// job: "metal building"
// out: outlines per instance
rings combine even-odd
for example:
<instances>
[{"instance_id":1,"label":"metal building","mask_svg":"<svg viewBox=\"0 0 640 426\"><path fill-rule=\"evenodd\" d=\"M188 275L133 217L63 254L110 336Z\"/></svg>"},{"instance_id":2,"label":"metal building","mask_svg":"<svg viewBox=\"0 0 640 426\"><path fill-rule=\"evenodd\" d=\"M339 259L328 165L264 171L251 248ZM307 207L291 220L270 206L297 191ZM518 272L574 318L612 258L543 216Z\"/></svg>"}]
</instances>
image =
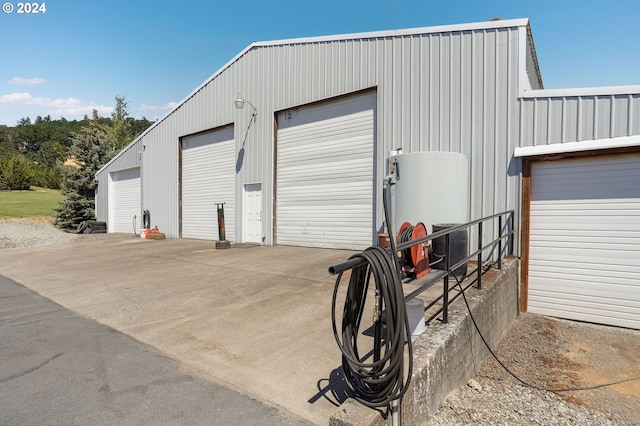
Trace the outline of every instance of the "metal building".
<instances>
[{"instance_id":1,"label":"metal building","mask_svg":"<svg viewBox=\"0 0 640 426\"><path fill-rule=\"evenodd\" d=\"M560 174L567 164L583 166L588 179L604 179L592 168L601 166L618 172L624 163L630 174L611 178L629 181L634 190L620 196L631 200L628 225L637 239L625 248L631 252L623 281L632 294L626 316L618 324L640 327L640 269L639 239L640 179L636 174L640 149L640 87L544 90L528 19L520 19L424 28L253 43L226 64L171 111L140 136L97 173L96 211L98 219L107 221L110 232L131 231L134 214L139 222L144 210L151 212L151 223L171 238L218 239L215 203L225 203L226 233L230 241L353 249L361 249L375 242L377 233L383 228L382 186L389 152L401 146L404 152L446 151L464 154L469 160L468 218L474 219L510 209L516 210L516 228L522 230L514 245L523 258L522 308L547 312L544 296L550 290L538 288L534 275L560 273L549 297L568 276L537 261L539 234L538 198L566 197L574 190L567 186L563 195L544 195L544 179L570 181ZM594 295L586 295L590 301L558 316L607 315L593 311ZM564 252L584 244L568 237L542 243ZM233 105L238 96L245 100L243 110ZM568 290L566 299L576 301L575 290ZM606 259L598 254L596 264Z\"/></svg>"}]
</instances>

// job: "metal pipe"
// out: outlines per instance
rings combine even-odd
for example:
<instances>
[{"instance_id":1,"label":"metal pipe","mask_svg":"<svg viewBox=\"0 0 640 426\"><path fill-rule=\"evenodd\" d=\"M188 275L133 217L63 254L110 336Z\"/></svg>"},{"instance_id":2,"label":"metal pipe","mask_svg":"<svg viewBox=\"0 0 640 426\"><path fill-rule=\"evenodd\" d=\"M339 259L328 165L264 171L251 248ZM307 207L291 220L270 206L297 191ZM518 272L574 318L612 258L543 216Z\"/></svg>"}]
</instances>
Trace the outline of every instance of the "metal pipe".
<instances>
[{"instance_id":1,"label":"metal pipe","mask_svg":"<svg viewBox=\"0 0 640 426\"><path fill-rule=\"evenodd\" d=\"M225 203L216 203L217 207L218 230L219 236L219 241L226 241L225 223L224 220L224 207L223 207Z\"/></svg>"},{"instance_id":2,"label":"metal pipe","mask_svg":"<svg viewBox=\"0 0 640 426\"><path fill-rule=\"evenodd\" d=\"M509 214L513 219L514 215L514 210L511 210L496 214L461 225L449 228L418 239L403 243L398 244L395 250L400 251L415 245L424 243L452 232L460 229L467 228L480 223L499 216ZM344 262L329 267L328 272L332 275L337 275L367 262L360 258L350 259ZM513 228L508 233L511 237L511 243L510 252L513 253ZM390 232L390 240L394 242L393 237ZM494 244L491 243L481 249L489 247ZM507 235L498 237L501 239L507 237Z\"/></svg>"},{"instance_id":3,"label":"metal pipe","mask_svg":"<svg viewBox=\"0 0 640 426\"><path fill-rule=\"evenodd\" d=\"M449 261L450 239L450 235L448 232L445 236L444 261L444 270L447 272L444 277L443 282L443 323L448 323L448 316L449 294Z\"/></svg>"},{"instance_id":4,"label":"metal pipe","mask_svg":"<svg viewBox=\"0 0 640 426\"><path fill-rule=\"evenodd\" d=\"M478 273L477 288L480 289L482 288L482 278L481 280L482 274L481 272L482 268L482 247L483 231L482 233L483 224L481 221L478 225L478 253L477 257Z\"/></svg>"},{"instance_id":5,"label":"metal pipe","mask_svg":"<svg viewBox=\"0 0 640 426\"><path fill-rule=\"evenodd\" d=\"M397 400L395 400L391 402L392 422L392 426L399 426L400 424L399 409L399 400L395 399Z\"/></svg>"},{"instance_id":6,"label":"metal pipe","mask_svg":"<svg viewBox=\"0 0 640 426\"><path fill-rule=\"evenodd\" d=\"M502 238L499 238L498 241L498 269L502 270ZM502 235L502 216L498 216L498 233L499 237L503 236Z\"/></svg>"}]
</instances>

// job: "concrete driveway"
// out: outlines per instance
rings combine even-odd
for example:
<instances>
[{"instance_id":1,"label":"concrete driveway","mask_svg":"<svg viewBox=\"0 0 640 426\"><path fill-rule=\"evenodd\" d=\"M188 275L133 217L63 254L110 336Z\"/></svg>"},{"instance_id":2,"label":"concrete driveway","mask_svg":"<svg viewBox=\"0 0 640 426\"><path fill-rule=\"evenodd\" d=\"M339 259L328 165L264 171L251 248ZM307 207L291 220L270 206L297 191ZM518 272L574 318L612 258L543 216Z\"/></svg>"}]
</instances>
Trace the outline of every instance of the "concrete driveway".
<instances>
[{"instance_id":1,"label":"concrete driveway","mask_svg":"<svg viewBox=\"0 0 640 426\"><path fill-rule=\"evenodd\" d=\"M315 424L328 424L329 417L344 397L336 371L340 364L340 354L333 337L330 319L330 306L334 280L327 272L327 266L346 260L353 252L346 251L289 247L238 246L227 250L216 250L212 242L188 240L142 240L134 237L111 236L105 239L85 239L69 244L37 249L0 251L0 273L83 316L123 332L196 370L205 377Z\"/></svg>"},{"instance_id":2,"label":"concrete driveway","mask_svg":"<svg viewBox=\"0 0 640 426\"><path fill-rule=\"evenodd\" d=\"M0 398L0 422L3 426L32 425L64 426L77 425L228 425L233 424L270 426L275 425L302 426L306 424L256 400L198 376L182 363L168 358L149 346L113 329L82 317L11 280L0 275Z\"/></svg>"}]
</instances>

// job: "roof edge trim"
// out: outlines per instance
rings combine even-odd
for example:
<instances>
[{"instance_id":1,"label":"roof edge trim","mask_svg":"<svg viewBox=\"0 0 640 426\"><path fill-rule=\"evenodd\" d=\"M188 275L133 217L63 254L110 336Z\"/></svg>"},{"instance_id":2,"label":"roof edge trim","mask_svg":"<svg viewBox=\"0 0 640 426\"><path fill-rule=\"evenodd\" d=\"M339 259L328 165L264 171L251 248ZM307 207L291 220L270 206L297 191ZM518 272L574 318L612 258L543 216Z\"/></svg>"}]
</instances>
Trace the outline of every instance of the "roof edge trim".
<instances>
[{"instance_id":1,"label":"roof edge trim","mask_svg":"<svg viewBox=\"0 0 640 426\"><path fill-rule=\"evenodd\" d=\"M610 95L633 95L640 94L640 85L629 85L625 86L608 86L594 87L576 88L554 89L530 90L525 90L521 95L521 99L540 98L563 97L593 96Z\"/></svg>"},{"instance_id":2,"label":"roof edge trim","mask_svg":"<svg viewBox=\"0 0 640 426\"><path fill-rule=\"evenodd\" d=\"M632 136L620 137L601 139L590 140L578 142L557 143L549 145L543 145L523 147L516 147L514 151L514 157L518 158L554 154L560 154L605 149L640 146L640 135L634 135Z\"/></svg>"},{"instance_id":3,"label":"roof edge trim","mask_svg":"<svg viewBox=\"0 0 640 426\"><path fill-rule=\"evenodd\" d=\"M325 36L320 36L264 41L253 43L253 46L262 47L292 44L300 44L314 42L318 42L348 40L380 38L436 33L469 31L487 29L511 28L514 27L527 26L530 21L526 18L516 19L490 21L462 24L456 24L413 28L405 29L376 31Z\"/></svg>"}]
</instances>

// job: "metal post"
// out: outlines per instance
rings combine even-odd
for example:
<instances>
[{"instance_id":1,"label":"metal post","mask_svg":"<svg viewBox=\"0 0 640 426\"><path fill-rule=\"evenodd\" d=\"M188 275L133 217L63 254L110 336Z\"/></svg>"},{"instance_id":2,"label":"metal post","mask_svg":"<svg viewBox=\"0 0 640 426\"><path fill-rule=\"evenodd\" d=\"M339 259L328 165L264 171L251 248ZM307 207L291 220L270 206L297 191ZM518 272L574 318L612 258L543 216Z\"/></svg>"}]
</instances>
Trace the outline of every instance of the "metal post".
<instances>
[{"instance_id":1,"label":"metal post","mask_svg":"<svg viewBox=\"0 0 640 426\"><path fill-rule=\"evenodd\" d=\"M513 255L514 251L514 237L513 233L514 229L514 211L510 211L509 216L510 226L508 227L509 231L509 255Z\"/></svg>"},{"instance_id":2,"label":"metal post","mask_svg":"<svg viewBox=\"0 0 640 426\"><path fill-rule=\"evenodd\" d=\"M480 289L482 288L482 258L483 236L483 232L482 230L483 226L483 222L478 222L478 245L477 266L478 273L477 284L477 288Z\"/></svg>"},{"instance_id":3,"label":"metal post","mask_svg":"<svg viewBox=\"0 0 640 426\"><path fill-rule=\"evenodd\" d=\"M499 237L498 244L498 256L499 254L498 261L498 269L502 270L502 219L502 215L498 216L498 226L499 230L498 237Z\"/></svg>"},{"instance_id":4,"label":"metal post","mask_svg":"<svg viewBox=\"0 0 640 426\"><path fill-rule=\"evenodd\" d=\"M444 269L446 273L443 279L443 323L448 323L448 316L449 294L449 265L450 235L448 232L445 236L444 259Z\"/></svg>"},{"instance_id":5,"label":"metal post","mask_svg":"<svg viewBox=\"0 0 640 426\"><path fill-rule=\"evenodd\" d=\"M398 399L391 401L392 424L392 426L400 426L401 422L400 418L400 414L399 410L400 402Z\"/></svg>"},{"instance_id":6,"label":"metal post","mask_svg":"<svg viewBox=\"0 0 640 426\"><path fill-rule=\"evenodd\" d=\"M376 289L374 313L374 344L373 361L378 362L381 357L382 325L382 321L381 317L382 311L382 297L379 293L379 290Z\"/></svg>"},{"instance_id":7,"label":"metal post","mask_svg":"<svg viewBox=\"0 0 640 426\"><path fill-rule=\"evenodd\" d=\"M219 241L216 242L216 248L219 249L230 248L230 242L226 241L226 237L224 215L224 203L216 203L217 209L218 230L219 236Z\"/></svg>"}]
</instances>

